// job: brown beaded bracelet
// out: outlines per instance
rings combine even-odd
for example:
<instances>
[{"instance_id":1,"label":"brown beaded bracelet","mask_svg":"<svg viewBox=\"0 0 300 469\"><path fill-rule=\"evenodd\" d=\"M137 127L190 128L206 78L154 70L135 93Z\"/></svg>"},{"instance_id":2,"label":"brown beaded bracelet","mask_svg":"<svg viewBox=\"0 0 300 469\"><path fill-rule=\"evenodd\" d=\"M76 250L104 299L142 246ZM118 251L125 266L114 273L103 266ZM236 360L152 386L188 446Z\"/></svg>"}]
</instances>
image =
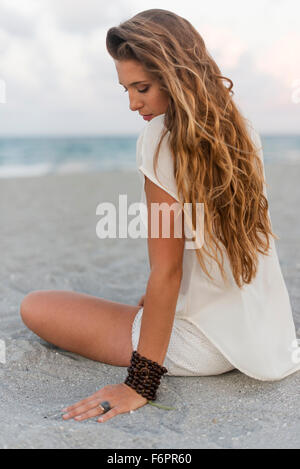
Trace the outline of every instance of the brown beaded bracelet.
<instances>
[{"instance_id":1,"label":"brown beaded bracelet","mask_svg":"<svg viewBox=\"0 0 300 469\"><path fill-rule=\"evenodd\" d=\"M160 384L160 380L162 375L168 371L165 367L160 365L156 362L146 358L142 356L135 350L132 354L131 361L131 365L127 368L128 374L126 379L125 384L129 386L144 397L152 401L156 400L156 392Z\"/></svg>"}]
</instances>

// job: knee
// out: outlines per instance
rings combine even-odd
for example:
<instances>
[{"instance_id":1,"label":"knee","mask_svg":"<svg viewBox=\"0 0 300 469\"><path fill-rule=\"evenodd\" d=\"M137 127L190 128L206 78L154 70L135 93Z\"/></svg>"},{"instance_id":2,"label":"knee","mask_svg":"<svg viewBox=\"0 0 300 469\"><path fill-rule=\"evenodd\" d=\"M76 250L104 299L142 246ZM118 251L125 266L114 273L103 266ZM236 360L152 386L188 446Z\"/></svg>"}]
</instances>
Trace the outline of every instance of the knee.
<instances>
[{"instance_id":1,"label":"knee","mask_svg":"<svg viewBox=\"0 0 300 469\"><path fill-rule=\"evenodd\" d=\"M20 315L25 325L31 329L35 326L34 325L39 318L40 313L42 312L42 308L43 298L46 292L37 290L31 292L24 297L20 305Z\"/></svg>"}]
</instances>

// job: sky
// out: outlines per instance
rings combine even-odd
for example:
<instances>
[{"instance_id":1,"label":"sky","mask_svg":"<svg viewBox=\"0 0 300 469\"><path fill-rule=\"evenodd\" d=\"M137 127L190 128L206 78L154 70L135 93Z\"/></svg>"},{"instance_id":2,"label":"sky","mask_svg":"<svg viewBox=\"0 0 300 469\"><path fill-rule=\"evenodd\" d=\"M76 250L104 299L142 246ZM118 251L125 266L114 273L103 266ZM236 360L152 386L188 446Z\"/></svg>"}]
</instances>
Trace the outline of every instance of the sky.
<instances>
[{"instance_id":1,"label":"sky","mask_svg":"<svg viewBox=\"0 0 300 469\"><path fill-rule=\"evenodd\" d=\"M138 112L129 110L128 95L119 84L114 62L107 52L105 42L107 30L141 11L153 8L160 8L172 11L186 18L200 32L208 50L218 65L222 74L233 81L234 100L245 117L250 119L259 132L271 134L300 134L300 0L253 0L249 2L234 0L185 1L171 0L116 0L109 2L102 0L0 0L0 136L11 135L65 135L138 134L145 124Z\"/></svg>"}]
</instances>

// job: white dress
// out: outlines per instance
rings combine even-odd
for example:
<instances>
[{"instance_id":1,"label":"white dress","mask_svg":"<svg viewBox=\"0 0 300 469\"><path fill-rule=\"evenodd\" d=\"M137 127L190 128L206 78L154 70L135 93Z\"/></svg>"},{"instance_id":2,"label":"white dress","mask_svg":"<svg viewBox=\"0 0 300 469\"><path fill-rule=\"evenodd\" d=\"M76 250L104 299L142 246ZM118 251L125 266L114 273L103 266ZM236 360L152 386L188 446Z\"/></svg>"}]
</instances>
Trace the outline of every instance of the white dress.
<instances>
[{"instance_id":1,"label":"white dress","mask_svg":"<svg viewBox=\"0 0 300 469\"><path fill-rule=\"evenodd\" d=\"M176 309L172 332L164 363L170 375L188 376L193 375L214 375L237 369L255 379L266 381L280 380L293 373L300 370L300 348L298 344L289 297L278 259L274 239L270 237L271 248L269 257L259 254L258 272L251 284L239 288L234 281L227 254L224 247L224 268L229 280L225 285L216 262L209 261L206 265L214 280L212 282L202 271L194 249L184 249L183 262L183 274ZM173 159L167 142L169 131L164 138L159 153L157 170L158 180L155 175L153 164L154 152L163 130L165 113L150 120L141 132L137 141L136 150L137 167L143 183L141 201L146 207L146 198L144 188L144 175L179 201L175 179L173 173ZM135 318L132 330L132 347L137 350L143 310L141 307ZM248 120L250 135L256 147L260 148L260 156L263 162L263 154L259 136ZM147 228L147 216L142 216L142 221ZM267 198L266 188L264 192Z\"/></svg>"}]
</instances>

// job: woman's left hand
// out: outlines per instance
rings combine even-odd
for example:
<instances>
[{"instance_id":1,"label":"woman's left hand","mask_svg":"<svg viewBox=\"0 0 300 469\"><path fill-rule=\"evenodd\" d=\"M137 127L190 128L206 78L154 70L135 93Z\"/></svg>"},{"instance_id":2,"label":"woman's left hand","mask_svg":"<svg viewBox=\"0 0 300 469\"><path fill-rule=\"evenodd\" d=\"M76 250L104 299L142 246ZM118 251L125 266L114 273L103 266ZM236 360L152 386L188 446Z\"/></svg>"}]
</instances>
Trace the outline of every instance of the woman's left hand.
<instances>
[{"instance_id":1,"label":"woman's left hand","mask_svg":"<svg viewBox=\"0 0 300 469\"><path fill-rule=\"evenodd\" d=\"M68 412L63 417L64 421L73 418L77 421L82 421L91 418L99 416L98 422L104 422L113 417L119 414L129 412L145 405L149 401L124 383L119 383L121 384L108 385L89 397L83 400L62 410L62 412ZM103 413L99 405L102 401L109 401L111 408L108 412Z\"/></svg>"}]
</instances>

